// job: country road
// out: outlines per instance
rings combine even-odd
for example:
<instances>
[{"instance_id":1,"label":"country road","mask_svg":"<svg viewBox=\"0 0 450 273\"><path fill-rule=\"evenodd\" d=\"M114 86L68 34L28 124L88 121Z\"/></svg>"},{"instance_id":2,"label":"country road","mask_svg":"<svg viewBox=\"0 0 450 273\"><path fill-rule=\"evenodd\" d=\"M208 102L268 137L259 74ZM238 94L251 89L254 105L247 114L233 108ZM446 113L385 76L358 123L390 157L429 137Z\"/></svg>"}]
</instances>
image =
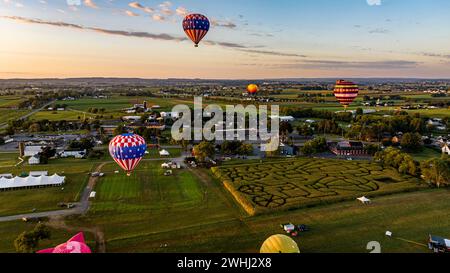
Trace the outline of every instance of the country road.
<instances>
[{"instance_id":1,"label":"country road","mask_svg":"<svg viewBox=\"0 0 450 273\"><path fill-rule=\"evenodd\" d=\"M37 109L34 110L21 117L17 118L18 120L22 120L27 118L44 109L53 103L57 101L56 100L52 100L54 101L49 102L46 104ZM7 123L1 123L0 125L0 129L3 129L7 127Z\"/></svg>"}]
</instances>

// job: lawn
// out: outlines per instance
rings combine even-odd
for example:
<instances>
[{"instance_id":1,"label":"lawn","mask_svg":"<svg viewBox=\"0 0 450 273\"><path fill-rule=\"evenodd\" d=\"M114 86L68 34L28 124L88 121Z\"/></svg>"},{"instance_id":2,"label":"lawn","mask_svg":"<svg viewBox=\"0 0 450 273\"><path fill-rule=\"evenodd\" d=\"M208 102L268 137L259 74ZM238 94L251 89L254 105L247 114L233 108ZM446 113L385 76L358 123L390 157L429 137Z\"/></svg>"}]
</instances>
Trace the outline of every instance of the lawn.
<instances>
[{"instance_id":1,"label":"lawn","mask_svg":"<svg viewBox=\"0 0 450 273\"><path fill-rule=\"evenodd\" d=\"M79 200L80 194L86 184L88 178L88 174L94 167L97 163L95 161L68 159L53 160L47 165L30 166L26 164L15 167L0 167L0 173L11 173L14 175L19 175L24 172L48 170L50 176L56 173L62 176L66 176L66 183L63 187L54 187L0 192L0 216L12 215L24 213L30 213L34 208L38 212L59 209L56 204L62 202L75 202Z\"/></svg>"},{"instance_id":2,"label":"lawn","mask_svg":"<svg viewBox=\"0 0 450 273\"><path fill-rule=\"evenodd\" d=\"M438 151L434 149L425 147L420 152L412 153L410 154L413 156L414 160L421 161L423 161L434 158L437 158L441 157L442 154Z\"/></svg>"},{"instance_id":3,"label":"lawn","mask_svg":"<svg viewBox=\"0 0 450 273\"><path fill-rule=\"evenodd\" d=\"M191 207L201 203L203 198L203 192L201 184L191 172L184 170L173 170L173 176L164 176L164 171L160 166L163 161L143 161L130 177L125 176L123 172L117 174L108 171L119 168L113 163L105 166L106 176L99 181L96 187L97 196L92 209L92 213L106 212L132 212L181 207Z\"/></svg>"},{"instance_id":4,"label":"lawn","mask_svg":"<svg viewBox=\"0 0 450 273\"><path fill-rule=\"evenodd\" d=\"M368 253L366 246L368 242L379 241L383 253L429 253L427 247L403 241L400 238L423 244L427 243L428 233L450 238L450 217L448 217L450 192L443 190L429 190L412 193L405 193L374 198L371 205L366 206L354 201L350 201L323 206L292 211L261 215L257 217L217 219L217 213L196 214L192 211L180 212L176 218L170 212L165 216L150 214L128 215L119 222L116 216L97 218L96 222L102 220L107 231L107 252L161 252L184 253L192 252L221 253L257 253L261 245L268 236L283 233L279 226L280 223L290 222L309 225L312 230L299 236L296 240L302 253ZM394 238L389 238L384 235L387 230L394 232ZM111 236L112 232L123 236ZM75 223L80 219L72 219Z\"/></svg>"},{"instance_id":5,"label":"lawn","mask_svg":"<svg viewBox=\"0 0 450 273\"><path fill-rule=\"evenodd\" d=\"M19 159L18 161L19 154L17 153L2 152L1 154L0 152L0 167L8 166L12 166L19 162Z\"/></svg>"},{"instance_id":6,"label":"lawn","mask_svg":"<svg viewBox=\"0 0 450 273\"><path fill-rule=\"evenodd\" d=\"M264 163L246 164L213 168L213 172L222 182L243 208L251 215L259 213L276 211L341 201L355 198L364 195L373 196L417 189L423 186L419 180L410 176L402 175L392 168L383 168L377 164L361 161L345 161L326 159L317 159L313 161L303 158L290 160Z\"/></svg>"}]
</instances>

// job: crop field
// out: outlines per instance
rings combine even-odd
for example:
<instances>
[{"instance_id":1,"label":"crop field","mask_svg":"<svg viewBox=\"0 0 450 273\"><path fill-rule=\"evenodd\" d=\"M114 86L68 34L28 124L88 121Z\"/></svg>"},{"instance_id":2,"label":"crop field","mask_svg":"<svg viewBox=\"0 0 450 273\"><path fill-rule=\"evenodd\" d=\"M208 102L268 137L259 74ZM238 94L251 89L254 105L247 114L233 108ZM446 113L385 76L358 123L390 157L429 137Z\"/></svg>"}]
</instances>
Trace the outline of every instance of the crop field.
<instances>
[{"instance_id":1,"label":"crop field","mask_svg":"<svg viewBox=\"0 0 450 273\"><path fill-rule=\"evenodd\" d=\"M360 161L345 161L318 159L297 159L268 163L241 165L213 168L213 172L224 184L241 206L251 215L278 210L282 210L335 202L351 199L364 195L371 196L414 190L422 187L419 180L410 176L402 175L392 168L383 168L376 164Z\"/></svg>"},{"instance_id":2,"label":"crop field","mask_svg":"<svg viewBox=\"0 0 450 273\"><path fill-rule=\"evenodd\" d=\"M200 182L189 172L185 170L173 170L173 176L164 176L164 171L160 166L163 161L143 161L129 178L122 172L116 175L113 171L119 168L113 163L106 165L102 170L106 172L106 176L99 181L96 187L97 195L93 208L93 213L109 211L119 212L142 211L154 209L177 207L191 207L202 202L203 194Z\"/></svg>"}]
</instances>

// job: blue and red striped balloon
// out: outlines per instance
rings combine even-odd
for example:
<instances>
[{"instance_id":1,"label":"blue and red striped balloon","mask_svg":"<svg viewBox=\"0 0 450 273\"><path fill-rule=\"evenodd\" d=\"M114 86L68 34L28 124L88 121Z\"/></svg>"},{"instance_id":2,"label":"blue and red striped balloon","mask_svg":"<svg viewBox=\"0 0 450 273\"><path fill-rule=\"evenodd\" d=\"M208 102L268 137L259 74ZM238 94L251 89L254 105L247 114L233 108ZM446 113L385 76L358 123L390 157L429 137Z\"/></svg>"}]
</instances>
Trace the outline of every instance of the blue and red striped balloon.
<instances>
[{"instance_id":1,"label":"blue and red striped balloon","mask_svg":"<svg viewBox=\"0 0 450 273\"><path fill-rule=\"evenodd\" d=\"M207 17L201 14L188 14L184 19L182 25L183 23L183 28L187 36L195 43L195 47L198 47L198 45L208 32L210 27L210 23Z\"/></svg>"},{"instance_id":2,"label":"blue and red striped balloon","mask_svg":"<svg viewBox=\"0 0 450 273\"><path fill-rule=\"evenodd\" d=\"M109 150L110 154L114 160L122 169L126 171L128 176L130 176L132 171L135 169L145 154L147 147L145 140L141 136L134 134L123 134L115 137L111 140L109 146Z\"/></svg>"}]
</instances>

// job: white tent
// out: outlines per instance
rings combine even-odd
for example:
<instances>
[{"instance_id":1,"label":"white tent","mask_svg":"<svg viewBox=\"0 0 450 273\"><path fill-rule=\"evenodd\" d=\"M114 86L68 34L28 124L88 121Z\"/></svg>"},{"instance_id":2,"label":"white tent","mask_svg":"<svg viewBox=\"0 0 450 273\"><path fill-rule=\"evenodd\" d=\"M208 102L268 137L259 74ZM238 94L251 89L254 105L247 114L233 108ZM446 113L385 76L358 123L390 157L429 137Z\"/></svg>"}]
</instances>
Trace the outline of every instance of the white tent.
<instances>
[{"instance_id":1,"label":"white tent","mask_svg":"<svg viewBox=\"0 0 450 273\"><path fill-rule=\"evenodd\" d=\"M371 203L371 200L367 198L364 196L362 197L356 199L364 204L368 204Z\"/></svg>"},{"instance_id":2,"label":"white tent","mask_svg":"<svg viewBox=\"0 0 450 273\"><path fill-rule=\"evenodd\" d=\"M159 152L160 156L170 156L170 153L166 150L162 150Z\"/></svg>"},{"instance_id":3,"label":"white tent","mask_svg":"<svg viewBox=\"0 0 450 273\"><path fill-rule=\"evenodd\" d=\"M65 180L65 177L55 174L52 176L41 176L37 177L29 176L24 178L20 177L15 177L10 179L4 178L0 178L0 190L9 189L14 189L30 187L49 186L58 186L64 184Z\"/></svg>"}]
</instances>

